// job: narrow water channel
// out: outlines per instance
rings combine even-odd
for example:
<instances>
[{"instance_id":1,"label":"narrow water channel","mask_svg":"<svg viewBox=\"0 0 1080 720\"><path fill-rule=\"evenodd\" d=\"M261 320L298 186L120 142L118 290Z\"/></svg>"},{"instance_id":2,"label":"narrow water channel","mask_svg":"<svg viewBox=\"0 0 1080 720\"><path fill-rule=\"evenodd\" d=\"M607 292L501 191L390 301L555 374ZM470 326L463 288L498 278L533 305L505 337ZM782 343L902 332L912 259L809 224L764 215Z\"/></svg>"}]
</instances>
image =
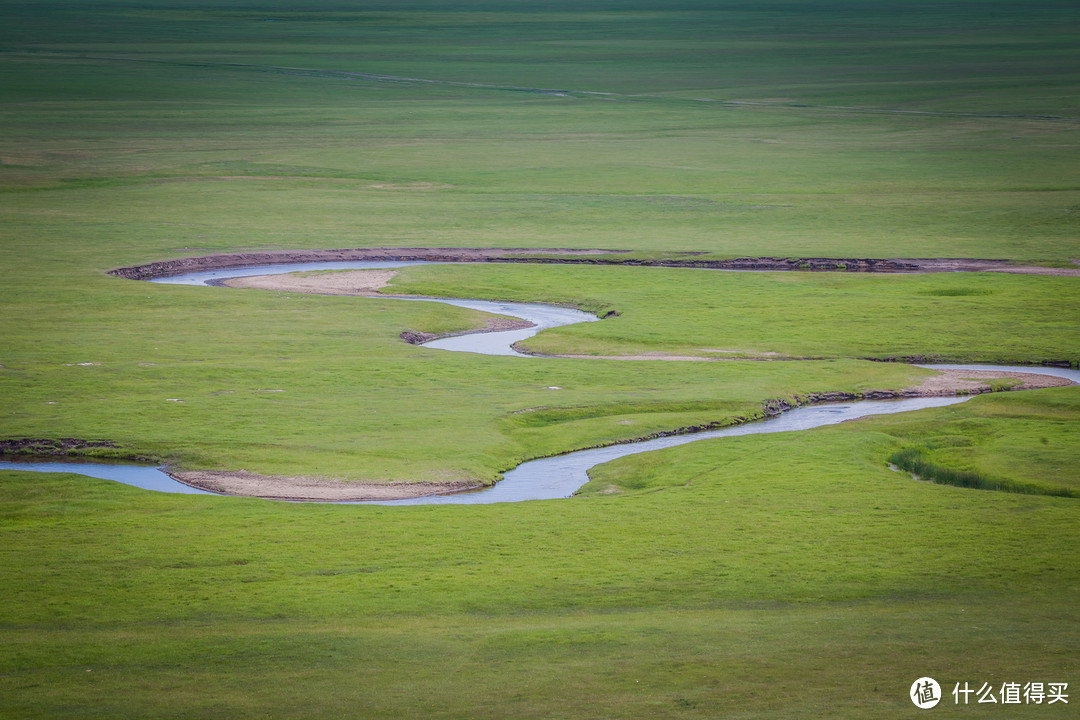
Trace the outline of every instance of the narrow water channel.
<instances>
[{"instance_id":1,"label":"narrow water channel","mask_svg":"<svg viewBox=\"0 0 1080 720\"><path fill-rule=\"evenodd\" d=\"M961 403L974 396L914 398L890 401L857 401L800 407L763 421L712 431L667 437L586 450L526 462L504 474L504 479L491 487L476 491L390 501L372 501L356 504L407 505L432 504L480 504L568 498L589 480L587 473L592 467L622 457L713 438L805 430L873 415L898 413ZM594 316L575 310L544 305L443 298L401 298L441 302L529 320L536 326L525 330L464 335L425 343L426 347L465 352L532 357L515 352L511 345L546 328L595 320ZM154 491L193 494L213 494L183 484L169 477L161 468L125 464L0 461L0 470L72 473L115 481ZM152 282L201 285L233 277L293 272L301 270L374 269L420 264L403 262L334 262L263 266L201 272L159 279ZM985 365L921 365L931 369L956 369L1024 372L1064 377L1080 385L1080 371L1058 368Z\"/></svg>"},{"instance_id":2,"label":"narrow water channel","mask_svg":"<svg viewBox=\"0 0 1080 720\"><path fill-rule=\"evenodd\" d=\"M533 303L515 303L459 298L436 298L392 296L386 298L423 302L435 302L524 319L534 324L532 328L486 333L475 333L438 339L427 342L423 346L436 349L504 356L535 357L515 351L513 344L533 336L545 329L585 322L593 322L599 319L593 315L576 309ZM166 284L213 285L231 278L290 273L299 271L389 269L434 263L426 262L333 261L329 262L269 265L204 271L154 279L149 282Z\"/></svg>"}]
</instances>

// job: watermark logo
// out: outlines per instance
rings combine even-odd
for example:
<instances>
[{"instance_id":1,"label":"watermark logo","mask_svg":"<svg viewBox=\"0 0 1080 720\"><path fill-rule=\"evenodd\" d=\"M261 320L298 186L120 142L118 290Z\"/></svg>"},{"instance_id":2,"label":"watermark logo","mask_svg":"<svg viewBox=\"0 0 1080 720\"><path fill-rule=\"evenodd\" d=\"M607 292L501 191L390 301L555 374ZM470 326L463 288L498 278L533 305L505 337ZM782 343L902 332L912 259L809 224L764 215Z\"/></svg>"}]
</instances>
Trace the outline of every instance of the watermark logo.
<instances>
[{"instance_id":1,"label":"watermark logo","mask_svg":"<svg viewBox=\"0 0 1080 720\"><path fill-rule=\"evenodd\" d=\"M957 682L951 692L955 705L1009 704L1042 705L1069 705L1068 682L1004 682L998 687L983 681L978 688L965 680L962 684ZM921 709L928 709L937 706L942 699L941 685L931 677L921 677L911 685L909 696L914 704Z\"/></svg>"},{"instance_id":2,"label":"watermark logo","mask_svg":"<svg viewBox=\"0 0 1080 720\"><path fill-rule=\"evenodd\" d=\"M999 691L995 694L995 687L989 683L983 682L977 691L969 682L965 681L962 688L958 682L952 692L956 705L972 703L971 697L974 695L976 699L973 704L1031 704L1040 705L1069 704L1068 683L1060 682L1029 682L1022 684L1018 682L1005 682L1001 684Z\"/></svg>"},{"instance_id":3,"label":"watermark logo","mask_svg":"<svg viewBox=\"0 0 1080 720\"><path fill-rule=\"evenodd\" d=\"M941 688L937 681L929 677L921 677L912 684L910 692L910 696L914 704L921 709L927 709L935 707L941 701Z\"/></svg>"}]
</instances>

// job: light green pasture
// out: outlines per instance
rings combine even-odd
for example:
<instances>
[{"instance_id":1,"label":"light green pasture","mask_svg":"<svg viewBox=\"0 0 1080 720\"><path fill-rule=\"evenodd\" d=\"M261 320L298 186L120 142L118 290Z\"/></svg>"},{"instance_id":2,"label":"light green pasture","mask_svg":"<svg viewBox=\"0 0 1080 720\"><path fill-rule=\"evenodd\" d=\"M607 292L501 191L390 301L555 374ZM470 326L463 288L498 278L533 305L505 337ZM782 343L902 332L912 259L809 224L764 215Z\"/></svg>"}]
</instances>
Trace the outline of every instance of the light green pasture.
<instances>
[{"instance_id":1,"label":"light green pasture","mask_svg":"<svg viewBox=\"0 0 1080 720\"><path fill-rule=\"evenodd\" d=\"M995 362L1037 364L1054 361L1076 364L1080 347L1076 278L1010 275L1001 273L871 274L776 272L731 272L697 269L467 265L411 268L398 275L389 291L455 297L471 290L475 297L536 299L588 308L599 315L612 314L603 321L552 329L522 345L538 353L615 356L651 353L718 359L745 358L773 359L850 357L875 359L920 358L930 362Z\"/></svg>"},{"instance_id":2,"label":"light green pasture","mask_svg":"<svg viewBox=\"0 0 1080 720\"><path fill-rule=\"evenodd\" d=\"M477 313L432 303L152 284L103 276L89 284L107 294L108 305L83 290L37 289L27 280L19 293L23 307L35 307L35 324L6 319L8 341L0 377L9 410L2 420L7 437L77 437L109 439L123 444L125 451L169 460L180 467L238 469L264 473L398 481L454 479L487 482L526 459L690 425L760 416L760 404L768 398L835 389L857 392L909 384L928 373L914 368L839 359L808 364L716 363L654 363L634 367L584 360L490 357L444 352L407 345L397 336L406 329L445 333L478 325ZM575 269L552 266L549 278L556 283Z\"/></svg>"},{"instance_id":3,"label":"light green pasture","mask_svg":"<svg viewBox=\"0 0 1080 720\"><path fill-rule=\"evenodd\" d=\"M984 276L879 277L729 274L633 268L509 267L415 270L399 276L399 287L575 302L620 316L532 340L546 352L704 354L703 349L824 359L798 362L635 362L482 358L429 351L399 342L401 330L458 331L482 322L466 310L389 301L151 285L106 276L110 268L176 257L256 248L411 247L613 248L647 257L689 251L716 257L979 257L1069 267L1079 257L1077 148L1080 29L1072 1L818 2L409 0L319 3L40 0L0 5L0 437L83 437L194 467L368 479L493 478L522 459L675 427L754 415L764 399L810 392L905 387L925 372L856 358L912 354L1030 361L1077 358L1075 278ZM1070 388L982 397L954 408L789 435L697 444L598 468L584 498L486 507L338 507L157 494L78 476L0 472L0 718L902 717L919 713L906 696L914 678L936 676L947 692L937 717L973 717L986 707L951 705L954 683L1066 682L1077 689L1077 501L931 485L886 468L894 451L917 446L933 463L1015 482L1077 488L1075 390ZM1010 717L1068 718L1072 703L1008 707Z\"/></svg>"},{"instance_id":4,"label":"light green pasture","mask_svg":"<svg viewBox=\"0 0 1080 720\"><path fill-rule=\"evenodd\" d=\"M1066 389L989 397L903 419L885 418L803 433L717 440L617 461L594 472L594 494L572 500L488 506L392 508L285 504L265 501L157 495L85 478L4 473L4 583L8 589L2 683L5 713L13 717L104 713L114 717L231 717L283 712L291 716L594 717L597 710L620 717L812 716L857 717L911 713L906 690L915 677L934 676L949 690L957 682L1069 682L1075 673L1077 567L1071 559L1077 538L1076 500L968 490L921 483L885 467L889 452L925 432L966 434L966 423L1020 414L1029 426L1013 446L1034 451L1053 428L1076 422L1076 392ZM1017 717L1068 716L1067 707L1019 706ZM962 717L949 695L939 714Z\"/></svg>"}]
</instances>

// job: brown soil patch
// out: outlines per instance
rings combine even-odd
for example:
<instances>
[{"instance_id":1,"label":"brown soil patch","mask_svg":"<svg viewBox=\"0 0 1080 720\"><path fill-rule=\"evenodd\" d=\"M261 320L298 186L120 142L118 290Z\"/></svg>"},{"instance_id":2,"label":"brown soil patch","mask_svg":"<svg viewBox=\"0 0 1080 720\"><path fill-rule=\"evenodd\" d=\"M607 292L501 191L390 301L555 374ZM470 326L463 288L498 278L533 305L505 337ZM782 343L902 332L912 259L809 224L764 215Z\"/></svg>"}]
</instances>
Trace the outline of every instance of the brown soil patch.
<instances>
[{"instance_id":1,"label":"brown soil patch","mask_svg":"<svg viewBox=\"0 0 1080 720\"><path fill-rule=\"evenodd\" d=\"M117 443L105 440L88 440L73 438L21 438L15 439L0 440L0 456L10 455L35 457L40 456L76 456L81 454L85 451L100 448L120 448Z\"/></svg>"},{"instance_id":2,"label":"brown soil patch","mask_svg":"<svg viewBox=\"0 0 1080 720\"><path fill-rule=\"evenodd\" d=\"M596 359L638 361L644 360L679 361L703 361L708 362L737 360L742 361L794 359L783 357L777 352L750 353L745 351L704 349L699 352L726 355L722 357L715 357L692 355L682 355L660 352L653 352L628 355L563 354L549 356L573 359Z\"/></svg>"},{"instance_id":3,"label":"brown soil patch","mask_svg":"<svg viewBox=\"0 0 1080 720\"><path fill-rule=\"evenodd\" d=\"M339 502L402 499L457 492L482 487L478 484L466 482L419 483L363 483L331 480L327 478L266 476L244 471L170 471L169 475L182 483L212 492L237 496L281 500L335 501Z\"/></svg>"},{"instance_id":4,"label":"brown soil patch","mask_svg":"<svg viewBox=\"0 0 1080 720\"><path fill-rule=\"evenodd\" d=\"M535 324L523 319L505 316L494 316L487 320L484 328L478 329L469 333L498 332L524 329L534 327Z\"/></svg>"},{"instance_id":5,"label":"brown soil patch","mask_svg":"<svg viewBox=\"0 0 1080 720\"><path fill-rule=\"evenodd\" d=\"M1067 386L1073 384L1069 379L1053 376L1033 373L1005 372L986 370L944 370L929 378L919 385L907 389L921 396L948 396L960 394L977 394L994 391L989 382L996 380L1011 380L1018 382L1008 390L1021 390Z\"/></svg>"}]
</instances>

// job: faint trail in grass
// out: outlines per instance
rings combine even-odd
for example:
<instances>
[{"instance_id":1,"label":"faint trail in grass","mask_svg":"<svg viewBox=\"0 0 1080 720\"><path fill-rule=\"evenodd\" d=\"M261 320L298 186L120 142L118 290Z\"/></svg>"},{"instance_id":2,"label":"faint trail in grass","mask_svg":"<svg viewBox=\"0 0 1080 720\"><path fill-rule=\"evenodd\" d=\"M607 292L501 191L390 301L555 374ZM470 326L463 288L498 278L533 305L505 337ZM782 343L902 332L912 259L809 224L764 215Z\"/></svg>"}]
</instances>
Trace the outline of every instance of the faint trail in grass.
<instances>
[{"instance_id":1,"label":"faint trail in grass","mask_svg":"<svg viewBox=\"0 0 1080 720\"><path fill-rule=\"evenodd\" d=\"M1016 119L1073 122L1080 122L1080 117L1028 114L983 113L955 111L909 110L902 109L791 103L776 103L734 100L694 99L698 102L713 102L725 105L738 106L748 106L779 109L800 109L823 110L852 113L883 114L940 117L954 117L1000 119Z\"/></svg>"},{"instance_id":2,"label":"faint trail in grass","mask_svg":"<svg viewBox=\"0 0 1080 720\"><path fill-rule=\"evenodd\" d=\"M449 80L348 71L248 63L232 63L208 61L186 61L51 53L50 56L84 60L115 62L150 63L189 67L223 68L312 77L356 79L397 84L418 84L534 94L571 98L597 98L611 100L659 100L672 103L695 104L709 104L730 107L749 107L796 111L801 110L829 111L843 113L996 119L1015 119L1057 122L1080 122L1080 117L1034 114L989 113L848 106L802 103L782 103L704 98L677 98L661 93L621 93L605 91L561 89ZM42 57L41 53L34 53L34 57Z\"/></svg>"}]
</instances>

